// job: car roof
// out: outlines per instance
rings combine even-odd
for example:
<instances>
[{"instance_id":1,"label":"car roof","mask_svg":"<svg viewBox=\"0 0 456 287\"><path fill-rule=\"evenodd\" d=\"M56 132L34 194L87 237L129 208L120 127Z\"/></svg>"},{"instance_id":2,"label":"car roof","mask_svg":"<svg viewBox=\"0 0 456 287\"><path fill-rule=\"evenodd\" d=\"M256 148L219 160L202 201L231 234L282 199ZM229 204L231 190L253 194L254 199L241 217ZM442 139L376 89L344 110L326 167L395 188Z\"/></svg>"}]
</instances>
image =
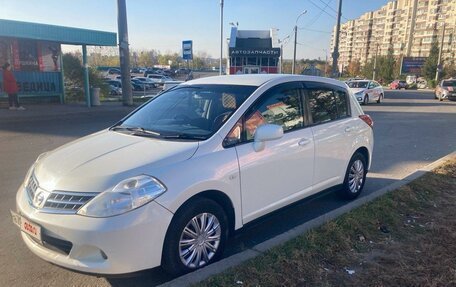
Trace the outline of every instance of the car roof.
<instances>
[{"instance_id":1,"label":"car roof","mask_svg":"<svg viewBox=\"0 0 456 287\"><path fill-rule=\"evenodd\" d=\"M322 82L337 85L341 87L345 87L345 84L337 80L323 77L309 76L302 75L280 74L243 74L239 75L229 75L215 76L195 79L195 80L188 81L180 85L189 85L212 84L237 85L260 86L270 81L278 81L282 80L293 81L311 81Z\"/></svg>"},{"instance_id":2,"label":"car roof","mask_svg":"<svg viewBox=\"0 0 456 287\"><path fill-rule=\"evenodd\" d=\"M368 82L372 80L364 79L362 80L351 80L348 82Z\"/></svg>"}]
</instances>

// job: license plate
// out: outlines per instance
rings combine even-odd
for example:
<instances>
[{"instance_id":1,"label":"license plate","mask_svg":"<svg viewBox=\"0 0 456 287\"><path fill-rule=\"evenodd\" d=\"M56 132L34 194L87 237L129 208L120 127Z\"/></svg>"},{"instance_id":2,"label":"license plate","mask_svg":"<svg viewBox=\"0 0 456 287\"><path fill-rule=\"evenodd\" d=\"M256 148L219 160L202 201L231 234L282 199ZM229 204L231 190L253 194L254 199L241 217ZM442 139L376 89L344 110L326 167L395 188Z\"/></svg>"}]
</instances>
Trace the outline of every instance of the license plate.
<instances>
[{"instance_id":1,"label":"license plate","mask_svg":"<svg viewBox=\"0 0 456 287\"><path fill-rule=\"evenodd\" d=\"M16 213L17 212L10 211L12 217L13 223L17 225L21 230L22 231L41 242L41 227L35 223L32 222L26 218Z\"/></svg>"}]
</instances>

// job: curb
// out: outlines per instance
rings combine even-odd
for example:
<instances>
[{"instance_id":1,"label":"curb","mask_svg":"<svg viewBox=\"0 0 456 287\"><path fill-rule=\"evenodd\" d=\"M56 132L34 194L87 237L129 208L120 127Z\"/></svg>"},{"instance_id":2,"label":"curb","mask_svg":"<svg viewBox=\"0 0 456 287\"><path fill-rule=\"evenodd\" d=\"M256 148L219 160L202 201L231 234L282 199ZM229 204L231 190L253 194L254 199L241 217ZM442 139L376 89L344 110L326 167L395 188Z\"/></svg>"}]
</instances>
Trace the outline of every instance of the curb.
<instances>
[{"instance_id":1,"label":"curb","mask_svg":"<svg viewBox=\"0 0 456 287\"><path fill-rule=\"evenodd\" d=\"M246 250L221 260L201 269L192 272L160 285L158 287L185 286L190 286L206 279L212 276L223 272L230 268L238 265L265 252L274 247L284 243L304 233L309 230L317 227L346 213L387 193L405 185L431 171L442 164L446 161L456 157L456 151L451 153L409 174L402 179L378 190L368 195L355 200L345 205L291 229L288 231L256 245Z\"/></svg>"}]
</instances>

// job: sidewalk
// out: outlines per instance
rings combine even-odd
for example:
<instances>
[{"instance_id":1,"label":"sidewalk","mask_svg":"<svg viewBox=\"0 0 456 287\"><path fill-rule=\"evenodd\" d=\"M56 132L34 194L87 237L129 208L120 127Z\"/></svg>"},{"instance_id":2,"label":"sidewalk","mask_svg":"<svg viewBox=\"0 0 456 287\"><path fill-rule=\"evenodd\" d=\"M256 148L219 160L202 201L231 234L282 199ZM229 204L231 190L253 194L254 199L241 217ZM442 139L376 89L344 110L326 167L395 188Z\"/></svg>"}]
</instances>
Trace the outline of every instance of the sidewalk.
<instances>
[{"instance_id":1,"label":"sidewalk","mask_svg":"<svg viewBox=\"0 0 456 287\"><path fill-rule=\"evenodd\" d=\"M89 108L83 104L35 104L25 105L26 111L9 110L5 108L0 109L0 122L13 121L18 121L40 119L52 117L54 118L59 116L64 117L70 114L93 114L115 112L123 111L127 113L135 109L140 104L128 107L124 106L119 102L114 103L102 103L102 105Z\"/></svg>"}]
</instances>

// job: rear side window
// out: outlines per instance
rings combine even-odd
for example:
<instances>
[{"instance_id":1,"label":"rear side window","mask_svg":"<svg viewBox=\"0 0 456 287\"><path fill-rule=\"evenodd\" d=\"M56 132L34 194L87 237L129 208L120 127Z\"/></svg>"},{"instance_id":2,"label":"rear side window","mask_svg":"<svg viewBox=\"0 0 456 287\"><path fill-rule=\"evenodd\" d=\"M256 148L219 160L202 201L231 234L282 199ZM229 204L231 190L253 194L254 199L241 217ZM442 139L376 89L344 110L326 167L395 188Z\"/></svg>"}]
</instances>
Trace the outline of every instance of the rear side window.
<instances>
[{"instance_id":1,"label":"rear side window","mask_svg":"<svg viewBox=\"0 0 456 287\"><path fill-rule=\"evenodd\" d=\"M312 85L313 87L309 88L307 93L308 99L309 110L311 115L313 124L319 124L328 122L344 118L350 115L349 110L348 96L345 91L334 88L327 86L320 86Z\"/></svg>"}]
</instances>

